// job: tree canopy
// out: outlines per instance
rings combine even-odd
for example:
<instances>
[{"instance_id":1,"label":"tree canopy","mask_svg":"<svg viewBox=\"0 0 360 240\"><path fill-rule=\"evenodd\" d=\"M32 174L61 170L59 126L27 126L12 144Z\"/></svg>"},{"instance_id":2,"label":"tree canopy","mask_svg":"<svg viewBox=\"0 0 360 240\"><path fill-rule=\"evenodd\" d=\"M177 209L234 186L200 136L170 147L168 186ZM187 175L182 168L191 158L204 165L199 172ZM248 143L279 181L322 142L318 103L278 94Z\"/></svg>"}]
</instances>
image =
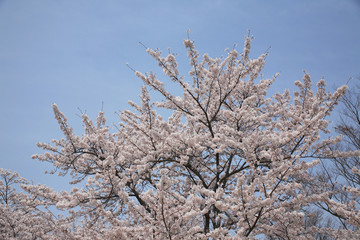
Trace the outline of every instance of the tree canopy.
<instances>
[{"instance_id":1,"label":"tree canopy","mask_svg":"<svg viewBox=\"0 0 360 240\"><path fill-rule=\"evenodd\" d=\"M265 63L266 53L255 59L250 58L251 38L247 37L241 54L235 49L227 51L227 56L223 58L212 58L205 53L201 58L191 39L184 40L191 69L187 76L180 74L175 54L165 56L158 50L147 49L167 77L181 88L182 96L176 96L153 72L136 74L144 83L141 92L139 104L128 101L133 110L126 110L120 113L120 123L116 131L107 125L104 113L100 112L95 123L85 114L81 115L84 128L83 134L77 136L56 104L52 106L64 138L47 143L37 143L45 152L32 157L54 165L54 173L71 176L74 187L71 191L57 192L44 185L32 185L13 173L2 170L0 186L0 236L5 239L29 239L29 235L36 239L254 239L260 237L271 239L315 239L320 237L360 239L358 205L351 201L342 202L332 199L332 191L308 171L320 163L319 159L354 156L356 152L335 151L333 147L342 138L326 135L330 132L328 118L346 91L346 86L340 87L332 93L326 91L323 78L314 87L309 74L305 73L302 80L294 82L297 89L292 95L288 89L268 97L268 91L277 77L262 80L260 75ZM346 228L339 226L331 228L318 224L311 224L313 208L320 204L328 208L352 227ZM164 98L158 102L151 102L149 89L153 89ZM159 114L163 108L171 112L167 120ZM11 188L13 183L20 184L23 190L18 192ZM62 216L53 214L53 207L65 212ZM352 194L359 195L359 188L347 188Z\"/></svg>"}]
</instances>

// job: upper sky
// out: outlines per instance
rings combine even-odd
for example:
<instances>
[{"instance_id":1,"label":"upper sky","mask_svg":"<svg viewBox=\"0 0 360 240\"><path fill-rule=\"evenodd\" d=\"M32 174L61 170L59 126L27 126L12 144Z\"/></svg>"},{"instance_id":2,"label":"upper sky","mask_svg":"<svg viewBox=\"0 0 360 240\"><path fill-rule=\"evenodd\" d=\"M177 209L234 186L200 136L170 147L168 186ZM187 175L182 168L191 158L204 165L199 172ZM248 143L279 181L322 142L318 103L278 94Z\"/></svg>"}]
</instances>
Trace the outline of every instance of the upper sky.
<instances>
[{"instance_id":1,"label":"upper sky","mask_svg":"<svg viewBox=\"0 0 360 240\"><path fill-rule=\"evenodd\" d=\"M143 72L157 69L157 65L137 42L141 42L148 47L162 49L166 54L168 47L178 54L178 58L183 59L186 55L183 44L187 29L191 29L190 36L201 53L207 52L213 57L225 55L224 48L232 48L235 43L242 49L243 41L248 32L255 37L252 46L252 56L256 57L271 47L263 77L270 78L277 72L281 74L274 86L273 91L294 90L293 82L302 78L304 69L311 74L314 83L324 76L330 90L347 83L350 77L358 77L360 73L360 1L352 0L272 0L184 0L180 1L158 0L149 1L145 0L63 0L59 1L41 0L0 0L0 108L2 112L0 116L0 168L6 168L18 171L21 175L36 182L47 183L51 186L62 187L61 183L50 177L42 177L43 172L51 166L31 159L31 155L42 151L35 146L36 142L46 142L61 135L51 109L51 103L57 103L61 111L66 114L77 133L81 133L81 119L76 115L80 113L78 108L94 117L103 106L110 122L117 122L115 111L127 108L127 100L137 101L142 83L126 65Z\"/></svg>"}]
</instances>

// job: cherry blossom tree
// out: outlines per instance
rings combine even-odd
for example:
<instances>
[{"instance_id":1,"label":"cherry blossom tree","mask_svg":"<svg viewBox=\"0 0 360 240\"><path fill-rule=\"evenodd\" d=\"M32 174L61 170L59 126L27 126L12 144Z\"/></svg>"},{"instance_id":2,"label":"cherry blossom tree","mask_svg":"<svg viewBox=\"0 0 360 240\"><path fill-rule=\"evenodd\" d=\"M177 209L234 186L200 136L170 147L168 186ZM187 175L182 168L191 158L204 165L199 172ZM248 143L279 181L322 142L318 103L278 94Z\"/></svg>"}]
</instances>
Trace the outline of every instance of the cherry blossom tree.
<instances>
[{"instance_id":1,"label":"cherry blossom tree","mask_svg":"<svg viewBox=\"0 0 360 240\"><path fill-rule=\"evenodd\" d=\"M47 205L42 200L40 196L32 196L23 191L20 190L22 186L25 187L29 184L25 179L20 177L16 172L11 172L0 168L0 239L41 239L54 229L55 220L51 212L46 210ZM42 187L38 187L38 192L45 189Z\"/></svg>"},{"instance_id":2,"label":"cherry blossom tree","mask_svg":"<svg viewBox=\"0 0 360 240\"><path fill-rule=\"evenodd\" d=\"M360 200L359 186L360 173L359 175L360 161L359 162L360 151L359 130L360 132L359 111L360 103L359 86L355 86L344 95L341 100L343 107L340 116L340 121L334 129L343 136L343 141L340 143L334 146L334 152L339 151L346 151L354 153L352 154L335 154L329 159L323 159L322 170L317 179L323 186L332 192L331 198L337 202L345 205L349 212L351 212L357 216L359 215L356 206L359 206ZM336 209L345 209L343 205L341 208L336 203L335 210L332 206L326 203L318 203L317 205L323 210L330 214L329 216L336 219L344 228L352 228L356 230L360 227L358 218L355 222L349 223L346 219L345 214L340 214Z\"/></svg>"},{"instance_id":3,"label":"cherry blossom tree","mask_svg":"<svg viewBox=\"0 0 360 240\"><path fill-rule=\"evenodd\" d=\"M347 150L360 150L360 86L358 85L347 92L342 99L343 109L341 113L340 119L340 123L336 127L336 131L344 136L344 140L340 148ZM358 169L360 168L360 162L359 155L356 155L350 158L343 158L339 157L335 158L332 158L335 168L335 174L344 178L348 186L359 188L360 184L360 176L353 171L354 167Z\"/></svg>"},{"instance_id":4,"label":"cherry blossom tree","mask_svg":"<svg viewBox=\"0 0 360 240\"><path fill-rule=\"evenodd\" d=\"M104 113L100 112L95 123L86 114L82 115L84 130L83 135L76 135L64 115L54 103L53 111L65 138L47 143L37 143L46 152L34 155L34 159L51 163L59 175L71 175L74 186L73 190L57 193L44 186L27 184L23 187L29 195L38 196L45 206L53 206L67 213L66 217L50 218L56 222L52 229L53 238L63 236L72 239L253 239L257 238L280 239L314 239L318 236L327 235L332 238L344 237L355 238L359 236L355 229L331 228L309 224L309 207L320 203L327 204L348 223L358 227L358 206L346 204L330 199L331 190L325 190L313 183L317 182L308 170L320 163L318 159L346 153L332 152L332 146L340 141L340 137L320 138L329 133L327 118L346 90L346 86L342 86L333 93L325 91L325 82L322 78L314 88L309 74L305 73L302 81L294 82L298 90L291 95L289 89L269 97L267 93L276 78L258 80L265 63L266 53L255 59L250 58L251 38L247 37L242 54L235 50L229 50L224 58L212 58L205 54L201 57L190 39L184 41L191 68L188 78L179 73L178 63L173 53L163 57L159 50L146 49L148 53L155 59L167 78L174 82L182 92L181 96L172 93L154 72L135 74L145 83L141 90L140 103L128 102L133 109L120 112L120 125L115 132L106 123ZM164 99L155 103L150 100L149 88L160 94ZM164 109L172 114L166 120L160 114ZM351 191L360 191L356 187Z\"/></svg>"}]
</instances>

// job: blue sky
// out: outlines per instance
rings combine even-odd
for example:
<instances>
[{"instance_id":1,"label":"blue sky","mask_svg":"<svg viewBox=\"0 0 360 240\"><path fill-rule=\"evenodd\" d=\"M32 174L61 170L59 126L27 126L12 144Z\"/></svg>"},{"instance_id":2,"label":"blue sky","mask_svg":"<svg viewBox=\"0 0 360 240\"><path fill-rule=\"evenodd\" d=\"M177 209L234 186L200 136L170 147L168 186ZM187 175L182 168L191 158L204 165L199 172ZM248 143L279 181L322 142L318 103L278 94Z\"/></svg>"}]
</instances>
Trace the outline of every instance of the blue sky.
<instances>
[{"instance_id":1,"label":"blue sky","mask_svg":"<svg viewBox=\"0 0 360 240\"><path fill-rule=\"evenodd\" d=\"M62 136L53 115L51 105L54 101L66 115L78 133L82 133L78 107L94 118L102 106L110 123L118 121L114 112L128 107L127 100L137 100L142 83L126 65L127 61L132 68L145 72L158 69L156 64L138 43L140 41L150 48L159 48L167 52L168 47L179 54L181 60L186 56L182 42L186 37L186 30L191 29L190 35L201 53L207 52L214 57L224 55L224 49L238 44L240 50L249 29L254 37L252 57L256 57L271 47L264 73L264 77L272 77L277 71L281 74L274 86L273 91L282 91L286 88L293 90L293 82L302 78L304 68L310 74L314 82L324 76L330 89L346 83L350 77L358 77L360 73L360 0L273 0L230 0L156 1L136 0L132 1L98 0L0 0L0 108L2 112L0 116L0 167L18 171L24 177L58 188L64 187L63 181L51 176L44 177L43 172L51 166L31 159L32 154L42 151L35 146L37 141L45 142Z\"/></svg>"}]
</instances>

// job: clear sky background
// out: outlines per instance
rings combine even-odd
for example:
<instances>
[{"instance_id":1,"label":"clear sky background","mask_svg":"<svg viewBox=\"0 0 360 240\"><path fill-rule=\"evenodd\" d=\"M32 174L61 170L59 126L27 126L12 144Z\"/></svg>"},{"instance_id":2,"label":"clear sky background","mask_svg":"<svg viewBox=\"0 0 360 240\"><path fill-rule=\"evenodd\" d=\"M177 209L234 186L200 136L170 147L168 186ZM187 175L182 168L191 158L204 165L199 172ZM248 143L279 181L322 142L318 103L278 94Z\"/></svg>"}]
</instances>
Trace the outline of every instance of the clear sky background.
<instances>
[{"instance_id":1,"label":"clear sky background","mask_svg":"<svg viewBox=\"0 0 360 240\"><path fill-rule=\"evenodd\" d=\"M252 57L256 57L271 47L263 77L272 77L277 71L281 74L273 87L273 91L294 90L293 82L302 78L304 69L311 74L314 83L324 76L330 89L346 83L350 77L358 77L360 73L360 0L192 0L151 0L30 0L0 0L0 167L15 170L26 178L58 188L65 188L64 181L52 176L44 177L43 172L51 166L31 159L32 154L42 152L36 146L36 142L47 142L54 138L60 138L61 134L50 105L55 102L67 116L77 133L81 133L81 120L77 115L80 108L94 118L102 106L110 123L116 123L118 120L114 112L128 108L127 100L137 100L142 83L126 65L127 61L132 68L144 72L157 69L157 65L138 43L140 41L148 47L163 49L166 53L168 47L179 54L178 58L184 59L186 55L183 44L187 29L191 30L190 36L202 54L206 52L213 57L225 55L224 50L238 43L240 51L243 47L243 41L249 30L254 37Z\"/></svg>"}]
</instances>

